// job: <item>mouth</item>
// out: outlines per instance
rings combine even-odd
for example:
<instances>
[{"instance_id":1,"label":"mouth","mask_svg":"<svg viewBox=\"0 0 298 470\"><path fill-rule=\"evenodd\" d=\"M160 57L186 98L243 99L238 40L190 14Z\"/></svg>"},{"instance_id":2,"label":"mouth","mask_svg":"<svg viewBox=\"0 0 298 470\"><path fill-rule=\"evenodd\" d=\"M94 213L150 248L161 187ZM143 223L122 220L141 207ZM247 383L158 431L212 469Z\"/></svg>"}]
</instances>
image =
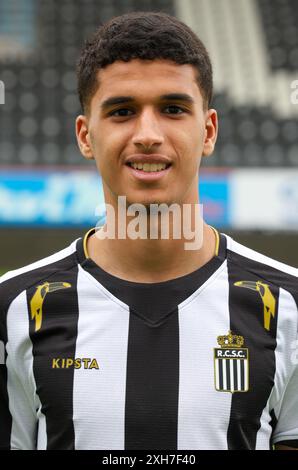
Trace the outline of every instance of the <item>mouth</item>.
<instances>
[{"instance_id":1,"label":"mouth","mask_svg":"<svg viewBox=\"0 0 298 470\"><path fill-rule=\"evenodd\" d=\"M145 163L127 162L125 165L129 170L132 175L138 179L148 181L154 181L163 177L168 174L172 167L172 163Z\"/></svg>"}]
</instances>

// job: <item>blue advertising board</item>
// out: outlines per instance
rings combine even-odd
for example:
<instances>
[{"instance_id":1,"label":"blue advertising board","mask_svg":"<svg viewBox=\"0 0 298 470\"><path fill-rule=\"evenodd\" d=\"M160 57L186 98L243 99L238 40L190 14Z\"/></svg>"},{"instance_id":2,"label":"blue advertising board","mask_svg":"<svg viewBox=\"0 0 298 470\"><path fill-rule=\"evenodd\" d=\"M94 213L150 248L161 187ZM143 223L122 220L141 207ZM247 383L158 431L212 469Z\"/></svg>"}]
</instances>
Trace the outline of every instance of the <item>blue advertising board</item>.
<instances>
[{"instance_id":1,"label":"blue advertising board","mask_svg":"<svg viewBox=\"0 0 298 470\"><path fill-rule=\"evenodd\" d=\"M0 225L33 226L51 226L55 227L70 226L93 226L104 221L104 213L102 209L104 201L101 179L96 171L83 170L57 171L46 171L36 170L26 171L9 170L0 172ZM229 187L227 174L208 172L200 174L200 201L203 205L204 217L209 223L218 227L226 227L230 224L228 207L229 203Z\"/></svg>"}]
</instances>

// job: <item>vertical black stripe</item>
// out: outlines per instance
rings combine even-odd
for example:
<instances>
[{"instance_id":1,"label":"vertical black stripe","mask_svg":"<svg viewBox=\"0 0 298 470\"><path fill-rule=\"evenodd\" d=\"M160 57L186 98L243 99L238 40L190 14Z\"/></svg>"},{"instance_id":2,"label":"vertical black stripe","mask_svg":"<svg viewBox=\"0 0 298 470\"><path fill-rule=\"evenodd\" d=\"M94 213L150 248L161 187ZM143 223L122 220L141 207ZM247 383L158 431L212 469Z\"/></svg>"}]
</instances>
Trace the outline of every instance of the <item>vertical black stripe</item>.
<instances>
[{"instance_id":1,"label":"vertical black stripe","mask_svg":"<svg viewBox=\"0 0 298 470\"><path fill-rule=\"evenodd\" d=\"M234 383L234 390L238 390L238 384L237 363L238 360L233 360L233 367Z\"/></svg>"},{"instance_id":2,"label":"vertical black stripe","mask_svg":"<svg viewBox=\"0 0 298 470\"><path fill-rule=\"evenodd\" d=\"M9 410L9 401L7 387L7 371L6 364L0 364L0 450L9 450L10 448L11 433L12 427L12 417ZM6 316L5 316L5 327L4 324L4 317L0 325L0 339L6 347L7 339ZM7 358L7 354L5 349L5 362Z\"/></svg>"},{"instance_id":3,"label":"vertical black stripe","mask_svg":"<svg viewBox=\"0 0 298 470\"><path fill-rule=\"evenodd\" d=\"M240 360L240 368L241 384L241 390L244 391L245 389L245 377L244 373L245 375L244 364L244 360Z\"/></svg>"},{"instance_id":4,"label":"vertical black stripe","mask_svg":"<svg viewBox=\"0 0 298 470\"><path fill-rule=\"evenodd\" d=\"M261 297L257 291L242 287L235 286L234 283L240 281L259 281L269 284L262 277L262 272L260 267L260 277L246 269L245 260L242 256L238 263L234 263L237 257L233 252L233 262L228 257L229 295L230 327L232 333L243 336L244 340L244 347L248 348L249 354L249 391L233 394L227 440L229 449L255 449L257 433L260 427L260 419L274 384L275 364L276 333L279 289L274 285L270 285L270 289L276 300L276 310L275 317L271 318L270 331L266 330L264 326L264 309ZM241 372L244 365L241 360ZM240 389L245 389L242 383ZM255 268L259 265L256 261Z\"/></svg>"},{"instance_id":5,"label":"vertical black stripe","mask_svg":"<svg viewBox=\"0 0 298 470\"><path fill-rule=\"evenodd\" d=\"M219 389L222 390L223 388L223 362L220 358L218 361L219 371Z\"/></svg>"},{"instance_id":6,"label":"vertical black stripe","mask_svg":"<svg viewBox=\"0 0 298 470\"><path fill-rule=\"evenodd\" d=\"M78 270L77 266L63 270L60 261L60 268L58 272L33 286L27 290L27 297L29 317L29 329L33 347L33 369L38 393L42 406L42 413L46 416L47 438L47 449L62 449L73 450L75 441L73 421L73 387L74 371L73 367L57 369L52 367L53 358L59 359L66 358L74 358L76 344L78 316L77 276ZM36 291L37 286L47 281L50 283L63 282L71 283L71 287L46 293L42 307L42 324L39 331L35 331L35 320L30 317L30 302Z\"/></svg>"},{"instance_id":7,"label":"vertical black stripe","mask_svg":"<svg viewBox=\"0 0 298 470\"><path fill-rule=\"evenodd\" d=\"M230 361L228 358L226 361L226 376L227 390L230 390L231 389L230 374Z\"/></svg>"},{"instance_id":8,"label":"vertical black stripe","mask_svg":"<svg viewBox=\"0 0 298 470\"><path fill-rule=\"evenodd\" d=\"M178 396L179 378L179 337L178 308L161 324L151 326L146 323L134 313L130 313L127 367L126 401L125 420L125 450L152 449L177 449Z\"/></svg>"}]
</instances>

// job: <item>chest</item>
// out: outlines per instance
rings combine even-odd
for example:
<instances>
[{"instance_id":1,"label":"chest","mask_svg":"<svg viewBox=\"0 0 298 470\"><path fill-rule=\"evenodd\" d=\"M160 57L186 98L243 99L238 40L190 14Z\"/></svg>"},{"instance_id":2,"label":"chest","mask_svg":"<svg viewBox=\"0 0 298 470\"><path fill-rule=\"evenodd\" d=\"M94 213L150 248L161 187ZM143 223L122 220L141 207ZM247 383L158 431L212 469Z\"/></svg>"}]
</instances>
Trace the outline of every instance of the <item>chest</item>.
<instances>
[{"instance_id":1,"label":"chest","mask_svg":"<svg viewBox=\"0 0 298 470\"><path fill-rule=\"evenodd\" d=\"M216 299L201 296L200 300L194 298L172 311L161 322L149 323L140 313L103 299L96 305L89 303L82 304L78 315L66 306L65 310L44 317L42 329L31 334L33 342L33 368L37 393L43 406L43 413L49 416L64 416L59 427L72 423L83 447L84 430L90 430L88 445L93 442L94 448L100 446L124 445L125 440L148 448L148 442L170 448L174 441L181 446L193 440L196 447L205 435L215 445L223 447L229 427L243 429L255 435L260 426L260 419L265 410L267 425L271 419L266 407L276 377L275 338L261 330L262 324L256 314L255 323L261 327L253 329L240 319L231 331L231 317L227 307Z\"/></svg>"}]
</instances>

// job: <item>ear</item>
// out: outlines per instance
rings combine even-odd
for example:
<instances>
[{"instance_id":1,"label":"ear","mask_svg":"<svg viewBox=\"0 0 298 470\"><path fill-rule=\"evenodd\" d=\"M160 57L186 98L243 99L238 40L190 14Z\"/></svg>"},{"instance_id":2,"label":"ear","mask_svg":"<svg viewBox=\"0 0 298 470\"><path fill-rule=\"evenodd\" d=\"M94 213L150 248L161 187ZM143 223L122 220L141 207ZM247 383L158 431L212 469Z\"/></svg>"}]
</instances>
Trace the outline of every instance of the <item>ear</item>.
<instances>
[{"instance_id":1,"label":"ear","mask_svg":"<svg viewBox=\"0 0 298 470\"><path fill-rule=\"evenodd\" d=\"M76 119L76 134L77 140L80 150L82 154L86 159L90 160L94 159L93 153L91 145L90 136L88 128L88 118L84 115L79 115Z\"/></svg>"},{"instance_id":2,"label":"ear","mask_svg":"<svg viewBox=\"0 0 298 470\"><path fill-rule=\"evenodd\" d=\"M205 127L205 136L203 150L202 155L205 156L210 156L213 152L217 138L218 132L218 120L217 113L215 109L210 109L206 112Z\"/></svg>"}]
</instances>

